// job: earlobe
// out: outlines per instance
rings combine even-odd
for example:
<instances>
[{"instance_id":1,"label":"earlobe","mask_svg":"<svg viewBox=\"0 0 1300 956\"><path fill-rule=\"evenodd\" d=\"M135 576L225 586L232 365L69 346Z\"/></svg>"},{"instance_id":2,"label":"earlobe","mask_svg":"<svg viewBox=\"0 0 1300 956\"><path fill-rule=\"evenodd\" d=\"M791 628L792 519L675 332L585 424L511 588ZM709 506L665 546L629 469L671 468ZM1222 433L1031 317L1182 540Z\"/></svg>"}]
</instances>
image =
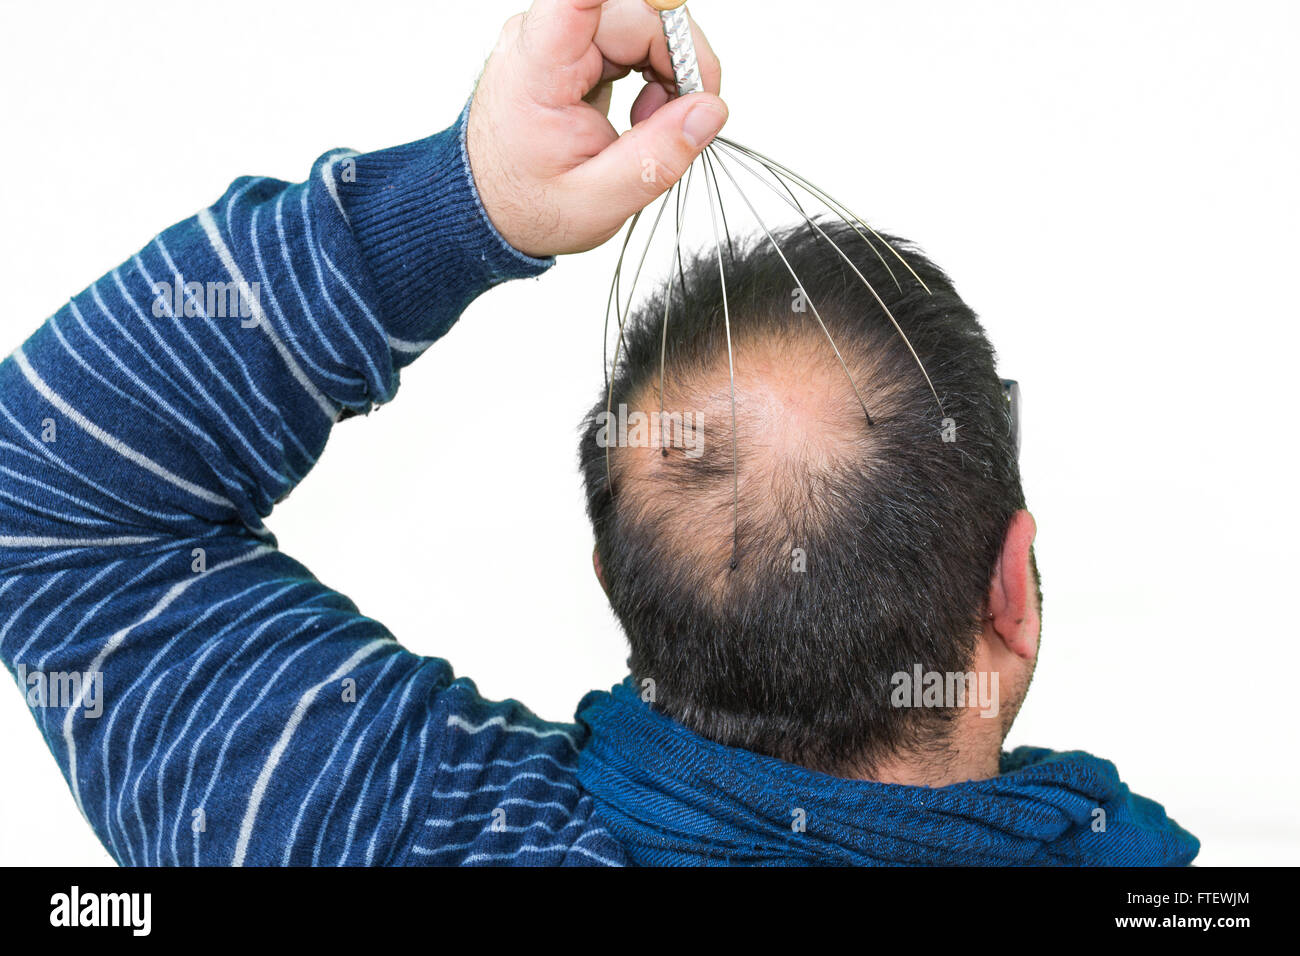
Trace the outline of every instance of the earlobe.
<instances>
[{"instance_id":1,"label":"earlobe","mask_svg":"<svg viewBox=\"0 0 1300 956\"><path fill-rule=\"evenodd\" d=\"M593 547L592 558L593 568L598 581L604 591L608 592L603 575L603 572L597 548Z\"/></svg>"},{"instance_id":2,"label":"earlobe","mask_svg":"<svg viewBox=\"0 0 1300 956\"><path fill-rule=\"evenodd\" d=\"M1038 634L1037 619L1031 596L1031 551L1036 533L1036 525L1031 513L1021 509L1013 517L1008 526L998 563L990 587L987 617L993 628L1008 649L1021 658L1030 659L1036 653Z\"/></svg>"}]
</instances>

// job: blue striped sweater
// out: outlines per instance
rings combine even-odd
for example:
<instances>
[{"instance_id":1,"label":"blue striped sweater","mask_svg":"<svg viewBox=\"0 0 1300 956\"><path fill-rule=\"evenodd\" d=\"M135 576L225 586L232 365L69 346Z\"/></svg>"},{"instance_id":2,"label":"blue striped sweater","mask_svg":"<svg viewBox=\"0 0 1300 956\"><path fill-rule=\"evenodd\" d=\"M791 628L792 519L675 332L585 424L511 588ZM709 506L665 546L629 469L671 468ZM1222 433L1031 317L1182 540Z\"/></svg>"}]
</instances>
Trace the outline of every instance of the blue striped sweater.
<instances>
[{"instance_id":1,"label":"blue striped sweater","mask_svg":"<svg viewBox=\"0 0 1300 956\"><path fill-rule=\"evenodd\" d=\"M624 863L621 847L592 818L592 802L573 780L581 729L542 721L516 702L487 703L443 661L410 654L387 631L281 551L263 521L317 461L338 418L393 399L402 369L441 336L475 297L501 280L538 274L550 264L517 253L497 235L480 204L468 170L462 117L453 128L423 141L372 154L333 152L319 159L304 185L251 177L236 181L214 205L172 228L64 305L0 366L0 655L13 672L85 818L119 864L261 864Z\"/></svg>"}]
</instances>

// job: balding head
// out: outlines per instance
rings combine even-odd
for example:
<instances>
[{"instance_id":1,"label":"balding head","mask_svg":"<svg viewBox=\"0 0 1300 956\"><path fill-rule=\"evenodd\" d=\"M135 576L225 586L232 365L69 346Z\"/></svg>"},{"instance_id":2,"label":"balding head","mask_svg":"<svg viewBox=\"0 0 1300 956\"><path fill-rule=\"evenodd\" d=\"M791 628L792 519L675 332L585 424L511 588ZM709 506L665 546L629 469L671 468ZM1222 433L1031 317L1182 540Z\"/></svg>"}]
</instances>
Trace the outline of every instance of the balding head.
<instances>
[{"instance_id":1,"label":"balding head","mask_svg":"<svg viewBox=\"0 0 1300 956\"><path fill-rule=\"evenodd\" d=\"M932 291L930 295L895 261L901 293L880 258L849 226L822 224L884 298L932 377L944 411L894 325L843 259L807 227L776 236L806 295L764 237L724 259L732 331L729 351L716 258L704 256L689 264L669 306L661 407L660 381L665 302L654 298L630 318L613 387L613 409L630 425L645 423L644 433L606 429L604 396L587 421L581 452L603 583L630 640L633 676L654 681L657 707L708 738L830 772L862 771L900 752L941 748L949 713L891 708L890 675L921 665L927 672L969 670L1003 536L1023 501L1005 404L986 337L943 273L913 251L903 254Z\"/></svg>"}]
</instances>

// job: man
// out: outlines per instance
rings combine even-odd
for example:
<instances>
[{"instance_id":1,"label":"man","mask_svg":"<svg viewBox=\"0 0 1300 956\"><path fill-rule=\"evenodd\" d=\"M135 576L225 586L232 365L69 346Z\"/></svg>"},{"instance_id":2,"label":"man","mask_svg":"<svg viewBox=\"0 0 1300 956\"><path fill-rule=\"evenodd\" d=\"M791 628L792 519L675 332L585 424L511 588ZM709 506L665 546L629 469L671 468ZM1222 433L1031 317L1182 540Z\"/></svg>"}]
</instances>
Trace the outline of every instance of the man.
<instances>
[{"instance_id":1,"label":"man","mask_svg":"<svg viewBox=\"0 0 1300 956\"><path fill-rule=\"evenodd\" d=\"M702 262L689 267L662 398L691 413L692 448L613 441L594 416L582 447L601 578L633 644L632 677L609 694L588 695L574 725L542 722L517 702L488 703L444 661L417 657L278 549L262 520L314 465L336 420L392 399L400 370L440 337L472 299L497 282L544 272L554 256L595 247L678 177L724 123L717 61L697 34L707 92L672 99L671 68L657 20L640 1L544 0L509 23L461 120L430 139L369 155L327 153L302 185L242 178L211 208L169 230L72 300L0 365L0 645L84 815L120 864L1189 863L1198 845L1153 803L1128 793L1109 764L1086 755L999 749L1037 657L1038 615L1031 537L988 345L942 275L915 257L935 296L900 300L898 310L944 401L942 417L878 315L848 294L818 305L846 360L842 368L804 315L789 312L790 286L770 252L740 249L728 261L737 282L735 429L730 429L711 275ZM656 411L653 308L628 330L628 355L615 378L615 401L641 413ZM611 82L634 69L649 71L629 132L618 138L605 118ZM800 272L843 277L818 236L785 232ZM945 692L969 672L979 710L934 693L937 672Z\"/></svg>"}]
</instances>

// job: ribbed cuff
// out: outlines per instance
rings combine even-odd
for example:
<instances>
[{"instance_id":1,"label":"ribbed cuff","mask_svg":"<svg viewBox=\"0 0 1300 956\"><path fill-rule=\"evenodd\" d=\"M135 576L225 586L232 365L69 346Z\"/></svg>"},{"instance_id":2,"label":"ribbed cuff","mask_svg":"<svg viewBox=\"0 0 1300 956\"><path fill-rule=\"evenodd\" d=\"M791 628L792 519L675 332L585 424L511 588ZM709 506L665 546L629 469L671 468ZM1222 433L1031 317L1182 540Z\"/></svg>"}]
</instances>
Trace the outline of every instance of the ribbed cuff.
<instances>
[{"instance_id":1,"label":"ribbed cuff","mask_svg":"<svg viewBox=\"0 0 1300 956\"><path fill-rule=\"evenodd\" d=\"M474 184L466 147L468 103L454 126L424 140L356 157L353 182L338 182L340 200L377 287L383 323L391 334L420 338L439 335L473 299L492 286L508 280L539 275L554 264L555 258L538 259L514 249L491 223Z\"/></svg>"}]
</instances>

